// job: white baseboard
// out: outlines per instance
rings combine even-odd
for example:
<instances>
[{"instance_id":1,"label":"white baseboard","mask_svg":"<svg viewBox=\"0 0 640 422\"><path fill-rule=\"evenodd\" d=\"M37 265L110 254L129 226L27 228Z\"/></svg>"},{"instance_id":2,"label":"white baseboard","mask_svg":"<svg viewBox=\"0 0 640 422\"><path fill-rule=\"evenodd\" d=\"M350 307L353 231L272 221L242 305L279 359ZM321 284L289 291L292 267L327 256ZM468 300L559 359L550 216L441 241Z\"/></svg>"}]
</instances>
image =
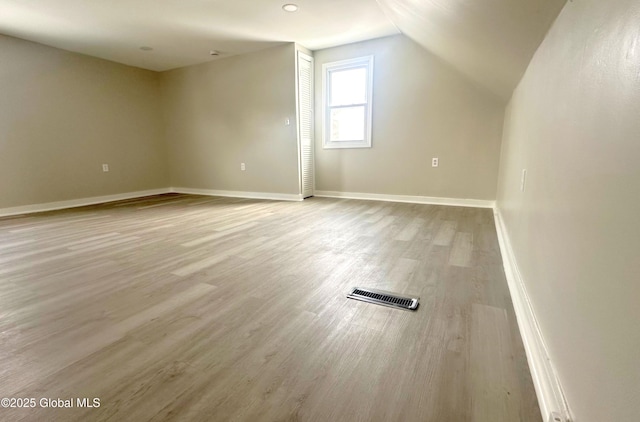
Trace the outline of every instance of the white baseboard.
<instances>
[{"instance_id":1,"label":"white baseboard","mask_svg":"<svg viewBox=\"0 0 640 422\"><path fill-rule=\"evenodd\" d=\"M544 422L548 421L549 416L553 411L563 418L563 422L571 421L571 415L562 388L551 361L538 324L518 266L504 222L497 208L493 211L505 272L520 332L525 349L538 401Z\"/></svg>"},{"instance_id":2,"label":"white baseboard","mask_svg":"<svg viewBox=\"0 0 640 422\"><path fill-rule=\"evenodd\" d=\"M336 191L315 191L313 196L322 197L369 200L409 203L439 205L458 206L482 208L494 208L495 201L488 200L466 199L419 196L396 195L365 193L342 192Z\"/></svg>"},{"instance_id":3,"label":"white baseboard","mask_svg":"<svg viewBox=\"0 0 640 422\"><path fill-rule=\"evenodd\" d=\"M177 193L201 195L256 199L291 201L302 201L303 197L299 194L293 194L218 190L176 187L165 188L86 198L5 208L0 208L0 217L33 213L78 207L168 193ZM314 196L324 197L371 200L397 202L473 207L488 208L493 208L494 201L467 199L444 198L432 197L355 193L328 191L316 191Z\"/></svg>"},{"instance_id":4,"label":"white baseboard","mask_svg":"<svg viewBox=\"0 0 640 422\"><path fill-rule=\"evenodd\" d=\"M298 194L287 194L279 193L257 192L233 191L190 188L172 187L169 191L176 193L190 194L212 196L232 197L236 198L259 199L273 200L294 201L302 201L302 196Z\"/></svg>"},{"instance_id":5,"label":"white baseboard","mask_svg":"<svg viewBox=\"0 0 640 422\"><path fill-rule=\"evenodd\" d=\"M294 201L302 201L302 195L274 193L232 191L200 189L184 188L162 188L157 189L102 196L37 204L5 208L0 208L0 217L26 214L78 207L143 197L169 193L180 193L212 196L235 197L241 198Z\"/></svg>"},{"instance_id":6,"label":"white baseboard","mask_svg":"<svg viewBox=\"0 0 640 422\"><path fill-rule=\"evenodd\" d=\"M78 207L117 201L135 198L157 195L172 192L167 188L157 189L102 196L77 199L21 206L5 208L0 208L0 217L33 213Z\"/></svg>"}]
</instances>

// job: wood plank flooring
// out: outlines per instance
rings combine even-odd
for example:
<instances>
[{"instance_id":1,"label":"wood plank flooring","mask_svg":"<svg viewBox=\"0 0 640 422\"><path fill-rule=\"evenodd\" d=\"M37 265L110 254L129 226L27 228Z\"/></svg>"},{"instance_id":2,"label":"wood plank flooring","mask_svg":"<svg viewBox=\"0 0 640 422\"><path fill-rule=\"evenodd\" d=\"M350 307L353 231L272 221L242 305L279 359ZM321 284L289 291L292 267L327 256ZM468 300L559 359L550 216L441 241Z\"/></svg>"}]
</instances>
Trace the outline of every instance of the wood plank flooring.
<instances>
[{"instance_id":1,"label":"wood plank flooring","mask_svg":"<svg viewBox=\"0 0 640 422\"><path fill-rule=\"evenodd\" d=\"M0 408L0 421L459 421L488 422L541 421L541 417L506 284L491 210L485 209L315 198L297 203L180 195L166 195L0 220L0 397L36 398L36 408ZM355 285L421 296L421 305L415 313L345 299L345 294ZM41 408L40 399L73 399L74 408ZM100 408L77 408L76 398L100 398Z\"/></svg>"}]
</instances>

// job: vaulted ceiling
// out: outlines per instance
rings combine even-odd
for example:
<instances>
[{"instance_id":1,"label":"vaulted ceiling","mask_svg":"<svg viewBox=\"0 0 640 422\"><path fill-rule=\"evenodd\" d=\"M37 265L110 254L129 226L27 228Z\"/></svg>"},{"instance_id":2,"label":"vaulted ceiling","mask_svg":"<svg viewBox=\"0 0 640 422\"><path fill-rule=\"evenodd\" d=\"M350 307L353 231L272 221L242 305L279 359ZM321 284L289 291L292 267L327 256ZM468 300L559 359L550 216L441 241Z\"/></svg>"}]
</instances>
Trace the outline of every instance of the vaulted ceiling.
<instances>
[{"instance_id":1,"label":"vaulted ceiling","mask_svg":"<svg viewBox=\"0 0 640 422\"><path fill-rule=\"evenodd\" d=\"M549 28L565 4L565 0L378 0L381 7L403 33L452 65L471 79L484 86L499 96L508 99L524 72L534 54Z\"/></svg>"},{"instance_id":2,"label":"vaulted ceiling","mask_svg":"<svg viewBox=\"0 0 640 422\"><path fill-rule=\"evenodd\" d=\"M502 98L508 98L544 35L564 4L563 0L196 0L0 0L0 33L155 71L161 71L213 60L210 50L219 50L221 57L246 53L293 41L313 50L394 34L402 32ZM282 11L283 3L295 3L300 7L296 13ZM153 48L147 51L141 50L142 46Z\"/></svg>"}]
</instances>

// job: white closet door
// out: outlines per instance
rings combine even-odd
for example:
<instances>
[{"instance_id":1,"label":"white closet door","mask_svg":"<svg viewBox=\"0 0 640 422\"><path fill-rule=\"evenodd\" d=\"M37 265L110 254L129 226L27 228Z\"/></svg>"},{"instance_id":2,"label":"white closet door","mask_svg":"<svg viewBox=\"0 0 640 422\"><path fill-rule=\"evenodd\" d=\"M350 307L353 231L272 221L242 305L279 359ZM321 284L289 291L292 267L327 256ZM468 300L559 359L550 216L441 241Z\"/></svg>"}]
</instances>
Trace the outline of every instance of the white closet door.
<instances>
[{"instance_id":1,"label":"white closet door","mask_svg":"<svg viewBox=\"0 0 640 422\"><path fill-rule=\"evenodd\" d=\"M314 182L314 171L313 167L314 163L313 152L313 58L302 53L298 52L298 85L299 124L299 128L301 175L301 182L302 194L304 198L313 196Z\"/></svg>"}]
</instances>

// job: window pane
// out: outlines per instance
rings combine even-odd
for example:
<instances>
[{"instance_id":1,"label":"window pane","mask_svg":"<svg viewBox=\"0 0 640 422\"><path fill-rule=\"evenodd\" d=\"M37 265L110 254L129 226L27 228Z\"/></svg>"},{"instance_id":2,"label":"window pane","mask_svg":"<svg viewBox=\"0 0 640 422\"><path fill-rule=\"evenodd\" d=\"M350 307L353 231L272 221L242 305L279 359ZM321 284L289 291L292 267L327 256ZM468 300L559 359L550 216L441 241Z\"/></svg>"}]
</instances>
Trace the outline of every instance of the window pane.
<instances>
[{"instance_id":1,"label":"window pane","mask_svg":"<svg viewBox=\"0 0 640 422\"><path fill-rule=\"evenodd\" d=\"M330 125L331 141L360 141L364 140L365 126L365 106L358 106L356 107L352 107L332 109L330 111Z\"/></svg>"},{"instance_id":2,"label":"window pane","mask_svg":"<svg viewBox=\"0 0 640 422\"><path fill-rule=\"evenodd\" d=\"M354 104L361 104L366 102L367 72L367 68L355 68L353 69L340 70L330 72L330 80L331 91L330 96L331 106L347 105Z\"/></svg>"}]
</instances>

